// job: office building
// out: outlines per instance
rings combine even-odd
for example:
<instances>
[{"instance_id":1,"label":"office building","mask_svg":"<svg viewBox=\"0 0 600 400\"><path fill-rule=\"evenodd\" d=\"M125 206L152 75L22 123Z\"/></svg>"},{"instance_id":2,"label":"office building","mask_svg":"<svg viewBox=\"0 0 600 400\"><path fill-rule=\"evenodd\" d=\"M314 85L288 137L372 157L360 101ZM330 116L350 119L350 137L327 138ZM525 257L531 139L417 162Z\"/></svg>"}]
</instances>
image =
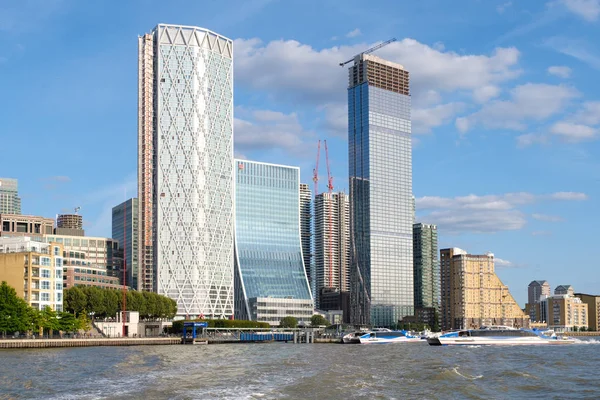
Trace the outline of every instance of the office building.
<instances>
[{"instance_id":1,"label":"office building","mask_svg":"<svg viewBox=\"0 0 600 400\"><path fill-rule=\"evenodd\" d=\"M426 315L429 322L434 319L431 314L439 313L440 301L440 268L438 254L438 242L437 225L418 223L413 225L414 289L414 297L415 315ZM423 309L435 309L428 312ZM420 308L421 312L417 312Z\"/></svg>"},{"instance_id":2,"label":"office building","mask_svg":"<svg viewBox=\"0 0 600 400\"><path fill-rule=\"evenodd\" d=\"M32 307L41 311L47 306L56 311L63 311L63 268L62 259L63 249L61 244L55 243L43 243L37 242L28 237L0 237L0 281L6 281L8 285L14 288L19 296L23 298Z\"/></svg>"},{"instance_id":3,"label":"office building","mask_svg":"<svg viewBox=\"0 0 600 400\"><path fill-rule=\"evenodd\" d=\"M65 289L71 288L75 286L81 287L88 286L92 286L107 289L123 289L119 277L113 276L110 275L106 267L101 267L92 265L82 266L75 266L72 265L63 267L63 285Z\"/></svg>"},{"instance_id":4,"label":"office building","mask_svg":"<svg viewBox=\"0 0 600 400\"><path fill-rule=\"evenodd\" d=\"M301 238L299 188L299 168L236 159L235 208L236 217L235 242L235 319L247 319L267 322L272 325L278 325L283 317L290 316L296 317L300 323L308 324L312 315L314 306L304 266Z\"/></svg>"},{"instance_id":5,"label":"office building","mask_svg":"<svg viewBox=\"0 0 600 400\"><path fill-rule=\"evenodd\" d=\"M139 264L138 260L139 254L139 244L138 240L139 228L138 222L139 214L137 198L132 198L112 208L112 238L119 242L119 246L120 256L125 259L126 275L126 280L123 284L137 290L141 290L139 272Z\"/></svg>"},{"instance_id":6,"label":"office building","mask_svg":"<svg viewBox=\"0 0 600 400\"><path fill-rule=\"evenodd\" d=\"M582 303L587 304L588 320L588 329L596 332L600 331L600 295L592 295L580 293L576 293L574 297L581 299Z\"/></svg>"},{"instance_id":7,"label":"office building","mask_svg":"<svg viewBox=\"0 0 600 400\"><path fill-rule=\"evenodd\" d=\"M83 219L81 215L77 214L61 214L57 216L55 234L59 235L80 236L85 236L85 233L83 229Z\"/></svg>"},{"instance_id":8,"label":"office building","mask_svg":"<svg viewBox=\"0 0 600 400\"><path fill-rule=\"evenodd\" d=\"M325 303L321 302L322 294L328 293L331 299L331 293L349 292L350 288L349 268L350 250L349 209L349 196L341 191L340 193L322 193L316 196L314 204L315 208L314 238L316 279L317 292L315 296L318 309L327 311L332 310L342 310L342 305L329 302Z\"/></svg>"},{"instance_id":9,"label":"office building","mask_svg":"<svg viewBox=\"0 0 600 400\"><path fill-rule=\"evenodd\" d=\"M18 179L0 178L0 214L21 214L21 200L18 194Z\"/></svg>"},{"instance_id":10,"label":"office building","mask_svg":"<svg viewBox=\"0 0 600 400\"><path fill-rule=\"evenodd\" d=\"M544 307L539 306L541 300L551 295L551 289L549 283L545 280L533 280L528 286L528 302L526 305L526 312L530 317L530 321L540 322L542 321L546 321L546 311Z\"/></svg>"},{"instance_id":11,"label":"office building","mask_svg":"<svg viewBox=\"0 0 600 400\"><path fill-rule=\"evenodd\" d=\"M303 257L306 273L311 289L311 293L315 293L315 280L314 263L312 249L312 194L308 184L302 183L300 185L300 216L301 236Z\"/></svg>"},{"instance_id":12,"label":"office building","mask_svg":"<svg viewBox=\"0 0 600 400\"><path fill-rule=\"evenodd\" d=\"M40 239L47 234L52 234L54 229L54 221L53 219L36 216L23 215L17 214L0 214L0 236L5 237L20 237L25 236Z\"/></svg>"},{"instance_id":13,"label":"office building","mask_svg":"<svg viewBox=\"0 0 600 400\"><path fill-rule=\"evenodd\" d=\"M494 264L494 256L491 252L484 255L472 255L461 249L455 248L449 248L440 250L441 278L441 330L478 328L482 326L497 325L516 327L529 327L529 317L522 310L511 295L507 286L503 284L495 273Z\"/></svg>"},{"instance_id":14,"label":"office building","mask_svg":"<svg viewBox=\"0 0 600 400\"><path fill-rule=\"evenodd\" d=\"M233 315L233 68L233 41L203 28L160 24L151 32L139 38L138 164L140 215L140 265L143 277L143 285L147 290L150 280L156 292L178 301L178 315L192 317L201 315L219 318ZM153 273L149 275L150 259L153 266Z\"/></svg>"},{"instance_id":15,"label":"office building","mask_svg":"<svg viewBox=\"0 0 600 400\"><path fill-rule=\"evenodd\" d=\"M403 66L368 54L360 54L354 60L354 64L349 70L348 105L349 176L350 182L352 259L351 266L352 322L377 326L392 326L403 316L413 316L413 255L412 232L413 218L411 132L411 101L409 87L409 74Z\"/></svg>"}]
</instances>

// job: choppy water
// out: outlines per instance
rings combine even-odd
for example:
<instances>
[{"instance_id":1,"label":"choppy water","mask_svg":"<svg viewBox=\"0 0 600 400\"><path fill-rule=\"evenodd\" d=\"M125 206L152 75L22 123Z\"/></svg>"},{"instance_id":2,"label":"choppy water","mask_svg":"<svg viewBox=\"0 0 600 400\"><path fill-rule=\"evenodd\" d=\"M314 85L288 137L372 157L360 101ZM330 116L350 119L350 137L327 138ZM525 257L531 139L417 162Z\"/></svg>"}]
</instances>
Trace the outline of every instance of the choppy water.
<instances>
[{"instance_id":1,"label":"choppy water","mask_svg":"<svg viewBox=\"0 0 600 400\"><path fill-rule=\"evenodd\" d=\"M279 343L195 346L177 346L107 347L0 351L0 398L65 399L240 399L392 399L418 398L439 399L465 398L476 399L538 398L543 399L600 399L600 339L583 339L576 345L521 347L433 347L425 343L380 345L294 344Z\"/></svg>"}]
</instances>

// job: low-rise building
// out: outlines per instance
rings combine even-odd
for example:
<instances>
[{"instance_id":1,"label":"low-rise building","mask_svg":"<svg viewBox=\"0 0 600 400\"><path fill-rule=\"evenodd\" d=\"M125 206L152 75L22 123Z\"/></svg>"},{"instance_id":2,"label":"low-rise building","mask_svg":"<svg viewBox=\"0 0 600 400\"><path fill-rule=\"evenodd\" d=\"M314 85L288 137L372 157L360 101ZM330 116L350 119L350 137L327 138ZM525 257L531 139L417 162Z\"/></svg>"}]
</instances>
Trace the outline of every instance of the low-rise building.
<instances>
[{"instance_id":1,"label":"low-rise building","mask_svg":"<svg viewBox=\"0 0 600 400\"><path fill-rule=\"evenodd\" d=\"M43 243L37 242L28 237L0 237L0 281L6 281L31 307L41 310L48 306L54 310L63 311L63 270L62 245L55 243Z\"/></svg>"},{"instance_id":2,"label":"low-rise building","mask_svg":"<svg viewBox=\"0 0 600 400\"><path fill-rule=\"evenodd\" d=\"M106 267L98 266L89 265L85 266L65 266L63 269L63 285L65 289L71 288L75 286L93 286L101 288L121 289L123 288L118 277L112 276L108 273Z\"/></svg>"},{"instance_id":3,"label":"low-rise building","mask_svg":"<svg viewBox=\"0 0 600 400\"><path fill-rule=\"evenodd\" d=\"M54 225L54 220L52 219L37 216L14 214L0 214L0 237L21 237L25 236L40 240L44 235L53 233Z\"/></svg>"},{"instance_id":4,"label":"low-rise building","mask_svg":"<svg viewBox=\"0 0 600 400\"><path fill-rule=\"evenodd\" d=\"M600 331L600 295L592 295L580 293L576 293L575 297L580 298L582 302L588 306L588 330L592 330L597 332Z\"/></svg>"},{"instance_id":5,"label":"low-rise building","mask_svg":"<svg viewBox=\"0 0 600 400\"><path fill-rule=\"evenodd\" d=\"M571 331L583 328L588 329L588 305L582 302L580 298L571 296L567 294L556 294L545 299L547 306L549 318L547 322L549 328L557 332L562 332Z\"/></svg>"}]
</instances>

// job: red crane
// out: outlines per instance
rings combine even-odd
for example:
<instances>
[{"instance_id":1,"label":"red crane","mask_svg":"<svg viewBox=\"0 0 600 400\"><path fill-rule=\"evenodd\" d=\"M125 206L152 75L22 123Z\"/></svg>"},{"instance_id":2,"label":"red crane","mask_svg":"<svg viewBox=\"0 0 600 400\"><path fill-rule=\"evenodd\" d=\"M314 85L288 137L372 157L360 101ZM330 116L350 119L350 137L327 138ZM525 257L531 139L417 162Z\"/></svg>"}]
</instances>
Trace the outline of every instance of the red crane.
<instances>
[{"instance_id":1,"label":"red crane","mask_svg":"<svg viewBox=\"0 0 600 400\"><path fill-rule=\"evenodd\" d=\"M328 182L327 186L329 195L329 211L328 215L329 223L328 229L329 231L328 243L329 257L329 288L333 288L333 267L332 246L332 242L333 226L332 222L333 206L333 178L331 174L329 161L327 143L325 139L324 144L326 156L326 164L327 170Z\"/></svg>"},{"instance_id":2,"label":"red crane","mask_svg":"<svg viewBox=\"0 0 600 400\"><path fill-rule=\"evenodd\" d=\"M321 142L319 139L318 144L317 155L316 162L316 166L313 170L314 193L314 195L316 199L316 197L318 193L318 179L319 181L318 174L319 162L320 156L320 152Z\"/></svg>"}]
</instances>

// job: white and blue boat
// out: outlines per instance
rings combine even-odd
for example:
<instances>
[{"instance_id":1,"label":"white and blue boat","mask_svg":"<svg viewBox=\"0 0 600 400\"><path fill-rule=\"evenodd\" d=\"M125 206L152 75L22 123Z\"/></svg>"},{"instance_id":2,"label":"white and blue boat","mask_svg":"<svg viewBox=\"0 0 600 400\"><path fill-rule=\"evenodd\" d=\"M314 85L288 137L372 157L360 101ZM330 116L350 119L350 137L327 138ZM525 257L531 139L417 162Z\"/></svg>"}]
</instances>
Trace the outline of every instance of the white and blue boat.
<instances>
[{"instance_id":1,"label":"white and blue boat","mask_svg":"<svg viewBox=\"0 0 600 400\"><path fill-rule=\"evenodd\" d=\"M448 345L541 345L564 344L571 344L576 342L572 339L555 335L547 335L542 331L523 329L519 329L503 326L492 326L490 327L482 327L478 329L459 330L443 334L438 337L432 337L427 339L428 343L433 346Z\"/></svg>"},{"instance_id":2,"label":"white and blue boat","mask_svg":"<svg viewBox=\"0 0 600 400\"><path fill-rule=\"evenodd\" d=\"M387 329L383 330L378 330L365 333L359 337L360 344L373 344L396 343L400 343L421 342L421 337L412 335L410 332L402 330L398 331L394 331Z\"/></svg>"}]
</instances>

